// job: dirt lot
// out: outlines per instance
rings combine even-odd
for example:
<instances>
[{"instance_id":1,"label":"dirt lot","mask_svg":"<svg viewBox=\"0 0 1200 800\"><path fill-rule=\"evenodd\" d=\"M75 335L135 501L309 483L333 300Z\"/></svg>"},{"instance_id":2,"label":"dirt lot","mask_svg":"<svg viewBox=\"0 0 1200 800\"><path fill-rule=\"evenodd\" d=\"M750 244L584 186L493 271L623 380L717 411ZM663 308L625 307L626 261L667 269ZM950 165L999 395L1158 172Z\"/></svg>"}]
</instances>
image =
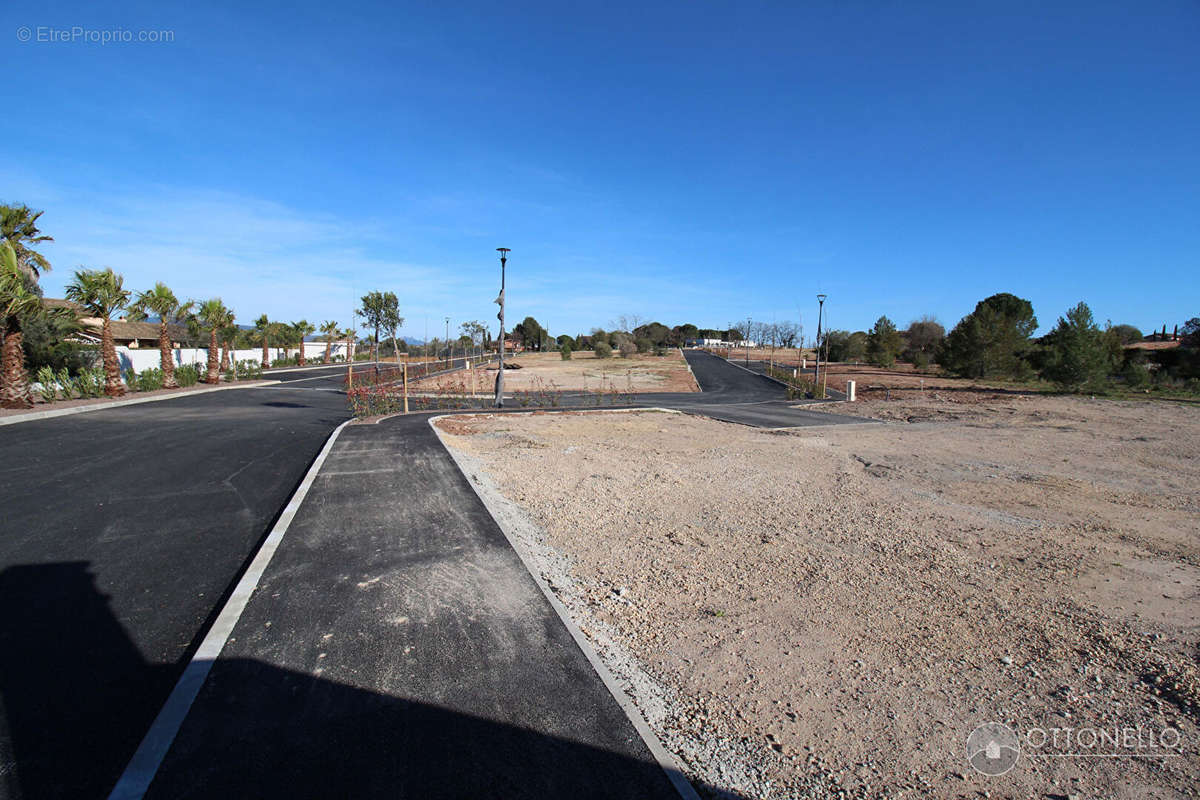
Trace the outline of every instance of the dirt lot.
<instances>
[{"instance_id":1,"label":"dirt lot","mask_svg":"<svg viewBox=\"0 0 1200 800\"><path fill-rule=\"evenodd\" d=\"M505 369L505 391L548 389L567 391L596 391L625 393L676 392L698 392L699 388L680 350L667 350L665 357L642 354L627 358L596 359L590 351L573 352L571 360L563 361L558 352L521 354L507 362L519 365L520 369ZM414 388L435 385L444 389L458 386L464 379L462 375L453 374L415 382ZM490 365L488 369L479 371L478 384L485 389L494 385L496 365Z\"/></svg>"},{"instance_id":2,"label":"dirt lot","mask_svg":"<svg viewBox=\"0 0 1200 800\"><path fill-rule=\"evenodd\" d=\"M915 396L933 391L950 392L965 392L988 391L1006 393L1032 393L1030 388L1049 388L1049 384L1030 382L1019 384L994 380L980 381L938 374L936 369L921 371L906 363L898 363L891 368L886 369L864 364L833 363L821 368L827 374L828 386L844 392L846 380L855 380L857 396L868 398L875 396Z\"/></svg>"},{"instance_id":3,"label":"dirt lot","mask_svg":"<svg viewBox=\"0 0 1200 800\"><path fill-rule=\"evenodd\" d=\"M696 776L747 797L1194 797L1200 782L1197 663L1200 634L1200 409L1179 404L981 394L971 401L870 402L832 408L920 423L774 433L676 414L545 414L447 419L448 440L475 473L514 502L509 525L524 524L521 542L666 743ZM966 737L976 726L993 720L1009 725L1021 739L1022 756L1010 773L995 777L980 775L966 762Z\"/></svg>"}]
</instances>

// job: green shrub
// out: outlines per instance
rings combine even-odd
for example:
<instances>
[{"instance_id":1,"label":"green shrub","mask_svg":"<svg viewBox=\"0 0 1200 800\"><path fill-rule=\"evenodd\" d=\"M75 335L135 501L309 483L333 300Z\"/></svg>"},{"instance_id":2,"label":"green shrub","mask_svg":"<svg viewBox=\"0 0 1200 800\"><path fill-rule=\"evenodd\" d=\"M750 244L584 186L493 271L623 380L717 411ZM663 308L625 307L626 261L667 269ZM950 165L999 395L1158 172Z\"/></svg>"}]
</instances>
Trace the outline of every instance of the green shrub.
<instances>
[{"instance_id":1,"label":"green shrub","mask_svg":"<svg viewBox=\"0 0 1200 800\"><path fill-rule=\"evenodd\" d=\"M612 358L612 347L606 342L597 342L594 346L594 353L597 358Z\"/></svg>"},{"instance_id":2,"label":"green shrub","mask_svg":"<svg viewBox=\"0 0 1200 800\"><path fill-rule=\"evenodd\" d=\"M655 356L661 357L667 355L667 347L660 345L655 346L653 351Z\"/></svg>"},{"instance_id":3,"label":"green shrub","mask_svg":"<svg viewBox=\"0 0 1200 800\"><path fill-rule=\"evenodd\" d=\"M560 348L560 352L561 360L571 360L572 356L572 348L568 343L564 343Z\"/></svg>"},{"instance_id":4,"label":"green shrub","mask_svg":"<svg viewBox=\"0 0 1200 800\"><path fill-rule=\"evenodd\" d=\"M54 402L58 395L57 374L50 366L46 365L37 370L36 376L36 380L39 385L39 393L44 401L48 403Z\"/></svg>"},{"instance_id":5,"label":"green shrub","mask_svg":"<svg viewBox=\"0 0 1200 800\"><path fill-rule=\"evenodd\" d=\"M238 361L237 370L238 378L246 380L259 379L262 377L261 361L249 360Z\"/></svg>"},{"instance_id":6,"label":"green shrub","mask_svg":"<svg viewBox=\"0 0 1200 800\"><path fill-rule=\"evenodd\" d=\"M232 368L224 372L224 381L229 382L237 380L252 380L261 378L262 374L261 362L256 360L243 360L235 363Z\"/></svg>"},{"instance_id":7,"label":"green shrub","mask_svg":"<svg viewBox=\"0 0 1200 800\"><path fill-rule=\"evenodd\" d=\"M137 372L132 369L122 373L122 378L126 385L128 391L133 392L138 391L137 378Z\"/></svg>"},{"instance_id":8,"label":"green shrub","mask_svg":"<svg viewBox=\"0 0 1200 800\"><path fill-rule=\"evenodd\" d=\"M654 344L650 338L646 337L638 337L635 341L636 350L640 353L647 353L654 349Z\"/></svg>"},{"instance_id":9,"label":"green shrub","mask_svg":"<svg viewBox=\"0 0 1200 800\"><path fill-rule=\"evenodd\" d=\"M149 368L136 375L136 380L137 386L136 390L140 392L144 392L157 390L163 388L163 376L160 368Z\"/></svg>"},{"instance_id":10,"label":"green shrub","mask_svg":"<svg viewBox=\"0 0 1200 800\"><path fill-rule=\"evenodd\" d=\"M77 392L76 380L70 376L68 368L64 366L58 372L56 377L61 399L66 400L71 399Z\"/></svg>"},{"instance_id":11,"label":"green shrub","mask_svg":"<svg viewBox=\"0 0 1200 800\"><path fill-rule=\"evenodd\" d=\"M79 396L83 398L94 398L103 396L105 380L104 373L101 368L89 368L80 371L75 383Z\"/></svg>"},{"instance_id":12,"label":"green shrub","mask_svg":"<svg viewBox=\"0 0 1200 800\"><path fill-rule=\"evenodd\" d=\"M1151 377L1150 372L1144 360L1129 359L1121 370L1120 376L1127 387L1135 389L1141 389L1147 387L1150 383Z\"/></svg>"},{"instance_id":13,"label":"green shrub","mask_svg":"<svg viewBox=\"0 0 1200 800\"><path fill-rule=\"evenodd\" d=\"M178 367L174 370L174 374L176 381L180 387L189 387L195 385L199 382L200 374L200 370L195 364L189 364Z\"/></svg>"},{"instance_id":14,"label":"green shrub","mask_svg":"<svg viewBox=\"0 0 1200 800\"><path fill-rule=\"evenodd\" d=\"M619 342L618 347L619 354L623 358L628 358L635 354L638 350L637 346L634 341L627 337L622 337Z\"/></svg>"}]
</instances>

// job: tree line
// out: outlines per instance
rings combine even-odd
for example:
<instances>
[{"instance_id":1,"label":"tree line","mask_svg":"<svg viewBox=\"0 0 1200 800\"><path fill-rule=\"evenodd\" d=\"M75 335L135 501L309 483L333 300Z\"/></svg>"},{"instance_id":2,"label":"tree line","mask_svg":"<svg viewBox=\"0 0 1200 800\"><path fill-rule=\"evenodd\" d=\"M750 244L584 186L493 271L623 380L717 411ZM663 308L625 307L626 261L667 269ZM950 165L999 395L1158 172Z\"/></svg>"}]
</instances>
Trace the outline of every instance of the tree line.
<instances>
[{"instance_id":1,"label":"tree line","mask_svg":"<svg viewBox=\"0 0 1200 800\"><path fill-rule=\"evenodd\" d=\"M867 363L886 368L903 359L921 370L935 364L948 373L962 378L1024 380L1043 378L1068 391L1102 391L1115 382L1140 390L1154 383L1200 391L1200 317L1184 322L1182 348L1150 351L1127 347L1145 339L1139 328L1125 324L1099 326L1085 301L1064 312L1050 332L1041 337L1033 337L1039 325L1030 301L1009 293L998 293L982 300L948 332L933 317L923 317L901 330L886 316L881 316L869 331L831 330L822 334L821 349L830 361Z\"/></svg>"}]
</instances>

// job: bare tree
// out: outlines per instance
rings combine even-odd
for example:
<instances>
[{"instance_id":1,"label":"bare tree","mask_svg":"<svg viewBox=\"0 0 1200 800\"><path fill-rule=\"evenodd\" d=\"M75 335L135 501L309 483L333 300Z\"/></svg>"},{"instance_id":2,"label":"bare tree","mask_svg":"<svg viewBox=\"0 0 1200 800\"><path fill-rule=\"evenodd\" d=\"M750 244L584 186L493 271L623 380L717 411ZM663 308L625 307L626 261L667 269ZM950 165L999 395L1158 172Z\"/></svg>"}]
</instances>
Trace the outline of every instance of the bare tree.
<instances>
[{"instance_id":1,"label":"bare tree","mask_svg":"<svg viewBox=\"0 0 1200 800\"><path fill-rule=\"evenodd\" d=\"M790 321L783 321L776 324L776 331L781 346L789 349L794 346L798 338L802 339L802 327L797 323Z\"/></svg>"},{"instance_id":2,"label":"bare tree","mask_svg":"<svg viewBox=\"0 0 1200 800\"><path fill-rule=\"evenodd\" d=\"M613 322L613 326L618 330L631 333L643 324L647 322L647 319L639 314L621 314Z\"/></svg>"}]
</instances>

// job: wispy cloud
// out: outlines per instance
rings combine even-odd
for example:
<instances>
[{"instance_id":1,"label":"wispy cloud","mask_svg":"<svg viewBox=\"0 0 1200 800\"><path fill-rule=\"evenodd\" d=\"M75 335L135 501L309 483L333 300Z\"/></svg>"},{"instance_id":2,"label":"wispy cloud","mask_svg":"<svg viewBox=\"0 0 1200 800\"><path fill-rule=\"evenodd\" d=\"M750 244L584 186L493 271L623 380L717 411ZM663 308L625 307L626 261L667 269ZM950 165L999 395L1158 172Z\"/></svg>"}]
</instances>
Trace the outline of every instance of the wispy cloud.
<instances>
[{"instance_id":1,"label":"wispy cloud","mask_svg":"<svg viewBox=\"0 0 1200 800\"><path fill-rule=\"evenodd\" d=\"M42 282L47 294L60 295L76 268L111 266L125 276L127 286L137 290L164 280L178 295L199 298L221 296L244 321L263 313L279 319L336 318L346 324L362 293L377 288L392 288L433 307L453 309L466 282L443 267L410 263L386 257L390 247L384 227L374 222L343 219L321 210L302 210L258 198L211 191L190 192L168 187L143 187L126 193L97 195L29 186L21 199L52 211L42 220L57 240L45 250L55 268Z\"/></svg>"}]
</instances>

